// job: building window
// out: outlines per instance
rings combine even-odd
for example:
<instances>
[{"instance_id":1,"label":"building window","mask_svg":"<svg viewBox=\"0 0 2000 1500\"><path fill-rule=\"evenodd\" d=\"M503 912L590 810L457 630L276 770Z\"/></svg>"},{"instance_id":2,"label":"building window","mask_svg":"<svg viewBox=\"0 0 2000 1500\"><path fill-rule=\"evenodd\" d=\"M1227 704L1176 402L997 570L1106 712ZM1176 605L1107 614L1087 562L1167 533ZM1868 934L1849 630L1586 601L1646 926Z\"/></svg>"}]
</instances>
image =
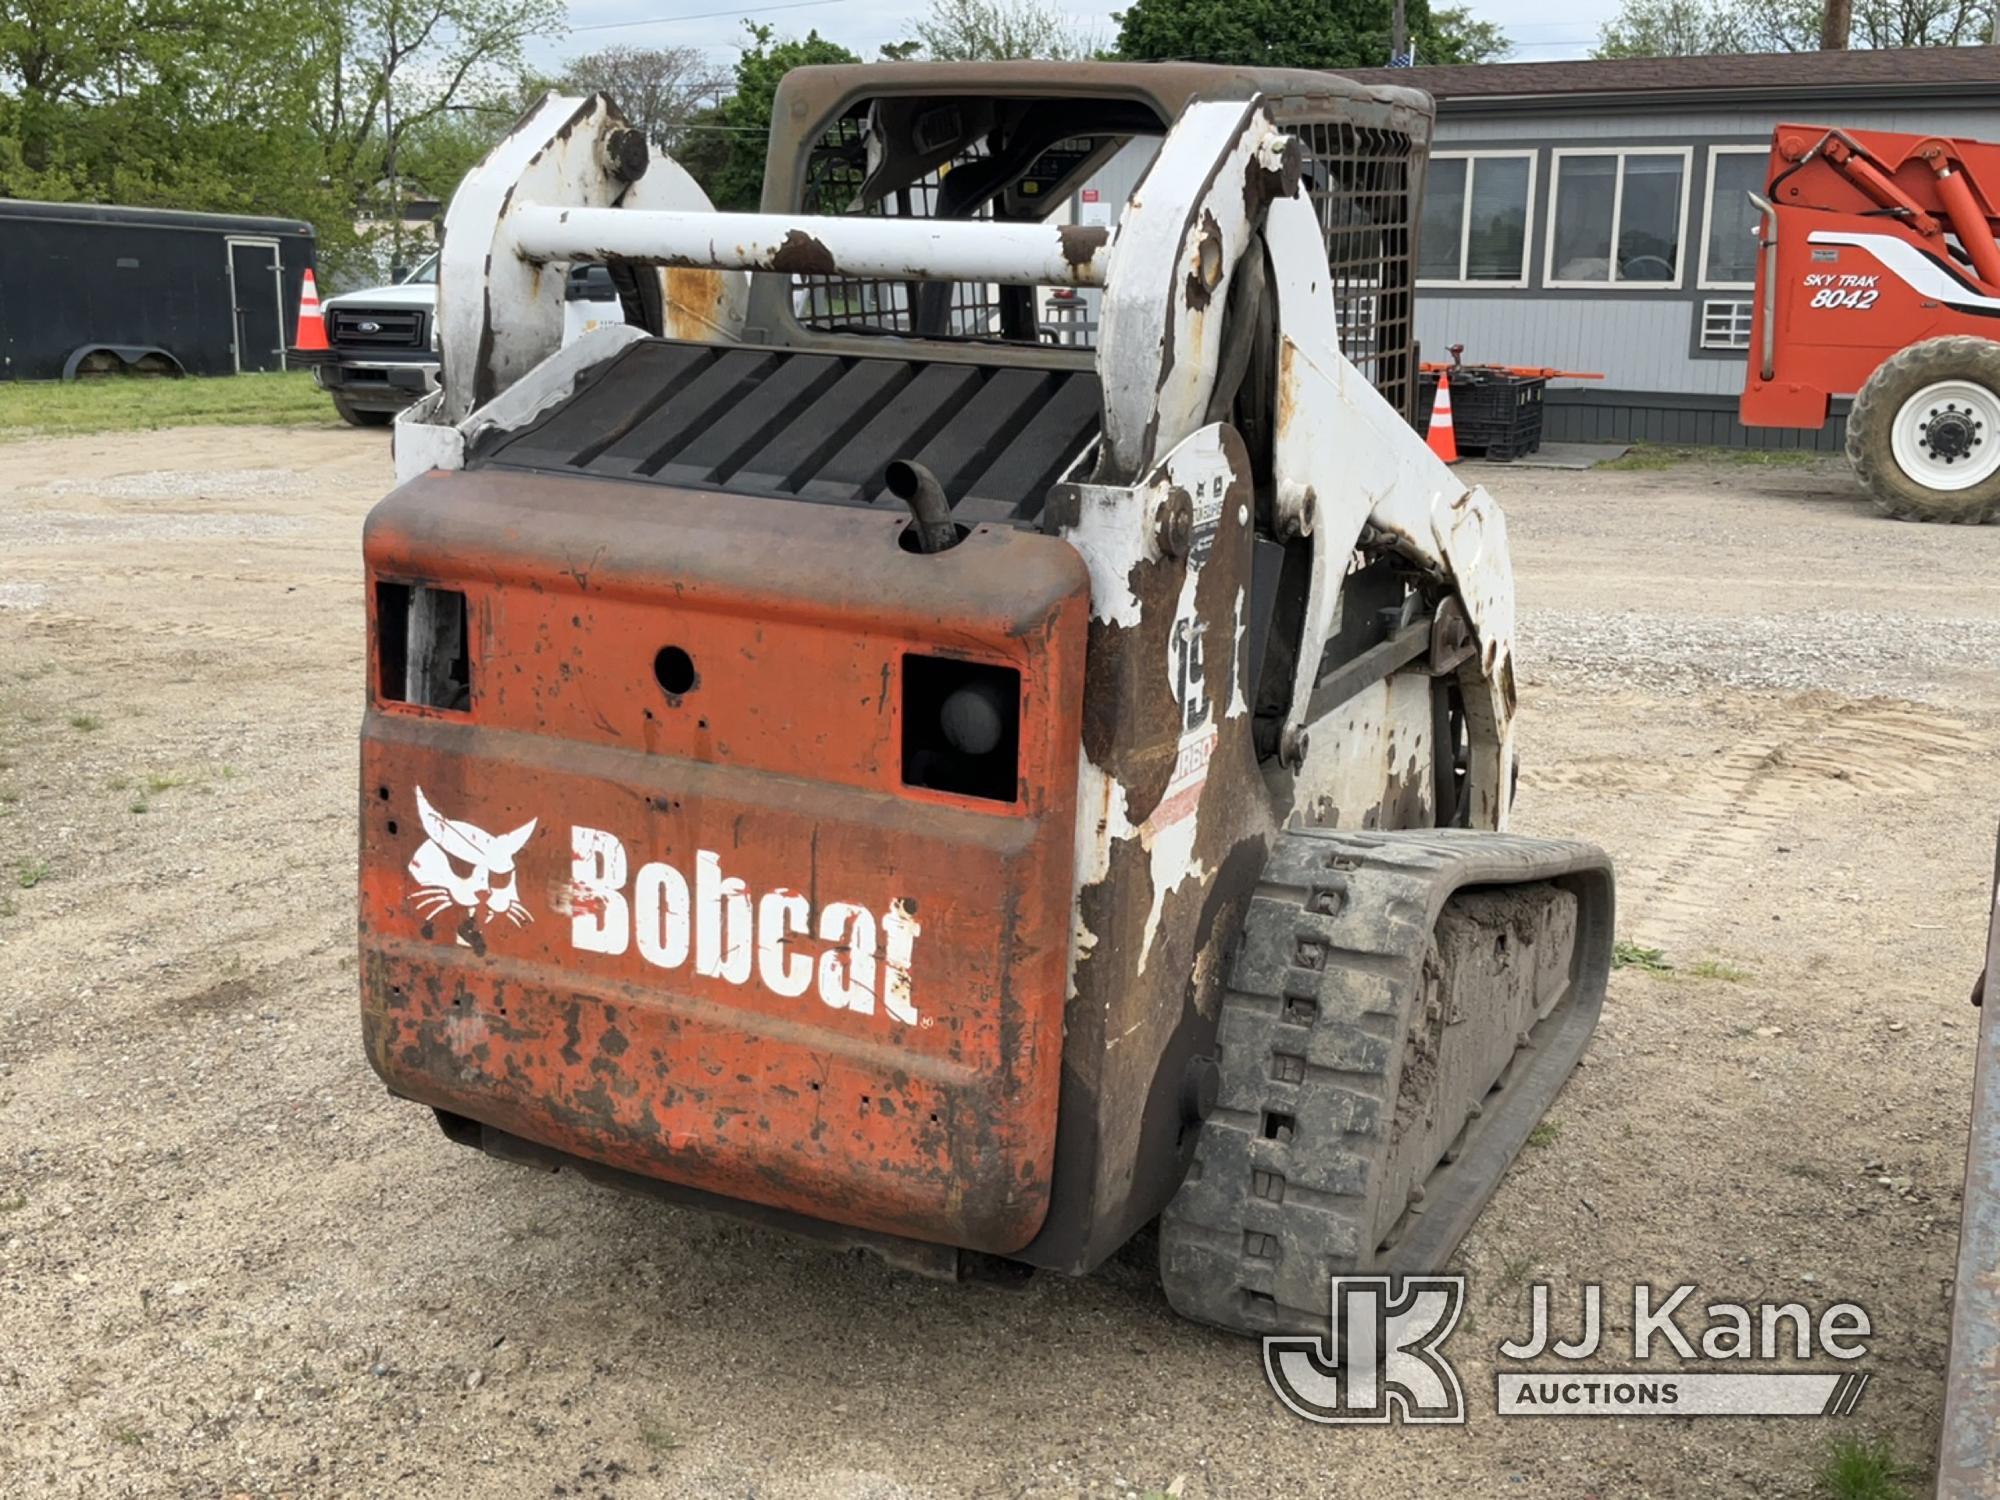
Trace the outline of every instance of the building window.
<instances>
[{"instance_id":1,"label":"building window","mask_svg":"<svg viewBox=\"0 0 2000 1500\"><path fill-rule=\"evenodd\" d=\"M1770 150L1768 146L1711 146L1709 156L1709 184L1700 272L1700 286L1715 289L1750 289L1754 284L1761 214L1751 204L1749 194L1763 192Z\"/></svg>"},{"instance_id":2,"label":"building window","mask_svg":"<svg viewBox=\"0 0 2000 1500\"><path fill-rule=\"evenodd\" d=\"M1420 230L1419 282L1434 285L1524 287L1528 284L1529 210L1534 194L1535 158L1533 152L1451 153L1430 158Z\"/></svg>"},{"instance_id":3,"label":"building window","mask_svg":"<svg viewBox=\"0 0 2000 1500\"><path fill-rule=\"evenodd\" d=\"M1709 299L1702 303L1700 346L1703 350L1730 351L1746 351L1750 347L1753 303L1748 300Z\"/></svg>"},{"instance_id":4,"label":"building window","mask_svg":"<svg viewBox=\"0 0 2000 1500\"><path fill-rule=\"evenodd\" d=\"M1545 279L1550 286L1582 287L1675 288L1681 284L1681 264L1691 159L1689 148L1637 148L1619 151L1558 150L1553 153L1554 184L1551 196Z\"/></svg>"}]
</instances>

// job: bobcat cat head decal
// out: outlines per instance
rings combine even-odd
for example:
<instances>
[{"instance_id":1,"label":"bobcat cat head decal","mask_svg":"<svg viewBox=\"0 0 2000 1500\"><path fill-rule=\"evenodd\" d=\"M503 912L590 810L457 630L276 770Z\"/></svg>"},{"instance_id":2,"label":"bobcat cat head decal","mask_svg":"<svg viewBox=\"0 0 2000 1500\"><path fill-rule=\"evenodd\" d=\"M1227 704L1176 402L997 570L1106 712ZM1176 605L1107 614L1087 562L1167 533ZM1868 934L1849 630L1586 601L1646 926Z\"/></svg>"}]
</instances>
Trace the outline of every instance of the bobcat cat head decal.
<instances>
[{"instance_id":1,"label":"bobcat cat head decal","mask_svg":"<svg viewBox=\"0 0 2000 1500\"><path fill-rule=\"evenodd\" d=\"M409 899L426 921L458 908L465 916L478 916L482 926L504 916L517 927L535 920L518 895L515 857L536 829L538 818L504 834L491 834L467 822L447 819L432 806L419 786L414 792L420 819L428 838L418 847L408 865L409 874L417 883Z\"/></svg>"}]
</instances>

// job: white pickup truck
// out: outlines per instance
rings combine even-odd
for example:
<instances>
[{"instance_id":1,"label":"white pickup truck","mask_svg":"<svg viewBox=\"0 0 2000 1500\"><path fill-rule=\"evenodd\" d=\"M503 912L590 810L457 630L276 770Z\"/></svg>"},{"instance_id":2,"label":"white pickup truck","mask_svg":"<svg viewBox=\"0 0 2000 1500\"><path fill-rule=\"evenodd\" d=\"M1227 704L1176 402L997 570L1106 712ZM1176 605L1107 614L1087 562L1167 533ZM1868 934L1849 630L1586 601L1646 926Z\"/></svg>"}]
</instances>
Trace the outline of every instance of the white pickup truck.
<instances>
[{"instance_id":1,"label":"white pickup truck","mask_svg":"<svg viewBox=\"0 0 2000 1500\"><path fill-rule=\"evenodd\" d=\"M331 356L314 367L318 385L328 391L341 418L357 427L388 424L398 411L437 387L439 366L436 313L438 256L433 254L397 283L328 297L323 308ZM566 291L564 343L604 322L623 322L622 305L603 265L573 266Z\"/></svg>"}]
</instances>

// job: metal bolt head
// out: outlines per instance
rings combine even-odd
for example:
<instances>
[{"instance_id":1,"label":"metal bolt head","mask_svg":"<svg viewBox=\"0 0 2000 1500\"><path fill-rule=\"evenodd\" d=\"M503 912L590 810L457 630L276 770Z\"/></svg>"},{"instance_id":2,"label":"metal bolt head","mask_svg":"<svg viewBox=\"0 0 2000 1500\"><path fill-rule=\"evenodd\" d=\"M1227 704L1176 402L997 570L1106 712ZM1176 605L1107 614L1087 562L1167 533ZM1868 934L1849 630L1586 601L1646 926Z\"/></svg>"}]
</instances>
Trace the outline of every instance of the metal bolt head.
<instances>
[{"instance_id":1,"label":"metal bolt head","mask_svg":"<svg viewBox=\"0 0 2000 1500\"><path fill-rule=\"evenodd\" d=\"M649 164L650 149L643 131L629 127L617 127L608 132L604 138L605 168L617 179L630 183L644 176Z\"/></svg>"},{"instance_id":2,"label":"metal bolt head","mask_svg":"<svg viewBox=\"0 0 2000 1500\"><path fill-rule=\"evenodd\" d=\"M1167 556L1177 558L1186 556L1191 542L1193 521L1192 499L1184 492L1176 490L1161 507L1156 518L1156 533L1159 546Z\"/></svg>"}]
</instances>

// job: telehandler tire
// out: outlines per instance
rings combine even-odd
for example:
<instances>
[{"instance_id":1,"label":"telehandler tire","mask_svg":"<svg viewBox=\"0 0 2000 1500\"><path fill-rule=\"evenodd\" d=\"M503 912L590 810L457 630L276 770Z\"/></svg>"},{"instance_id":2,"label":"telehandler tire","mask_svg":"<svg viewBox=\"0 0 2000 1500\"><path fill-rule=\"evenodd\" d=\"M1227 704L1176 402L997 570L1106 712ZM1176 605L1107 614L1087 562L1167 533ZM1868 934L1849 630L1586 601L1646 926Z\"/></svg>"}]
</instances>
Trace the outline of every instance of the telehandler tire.
<instances>
[{"instance_id":1,"label":"telehandler tire","mask_svg":"<svg viewBox=\"0 0 2000 1500\"><path fill-rule=\"evenodd\" d=\"M1975 525L2000 518L2000 342L1962 335L1929 339L1898 351L1875 370L1857 395L1848 418L1845 452L1878 508L1895 519Z\"/></svg>"},{"instance_id":2,"label":"telehandler tire","mask_svg":"<svg viewBox=\"0 0 2000 1500\"><path fill-rule=\"evenodd\" d=\"M1245 1334L1327 1331L1332 1275L1440 1272L1574 1067L1596 1023L1609 973L1614 912L1609 858L1588 844L1465 831L1377 833L1289 830L1277 839L1249 907L1219 1016L1216 1102L1200 1125L1191 1168L1160 1220L1160 1274L1169 1301L1184 1316Z\"/></svg>"}]
</instances>

